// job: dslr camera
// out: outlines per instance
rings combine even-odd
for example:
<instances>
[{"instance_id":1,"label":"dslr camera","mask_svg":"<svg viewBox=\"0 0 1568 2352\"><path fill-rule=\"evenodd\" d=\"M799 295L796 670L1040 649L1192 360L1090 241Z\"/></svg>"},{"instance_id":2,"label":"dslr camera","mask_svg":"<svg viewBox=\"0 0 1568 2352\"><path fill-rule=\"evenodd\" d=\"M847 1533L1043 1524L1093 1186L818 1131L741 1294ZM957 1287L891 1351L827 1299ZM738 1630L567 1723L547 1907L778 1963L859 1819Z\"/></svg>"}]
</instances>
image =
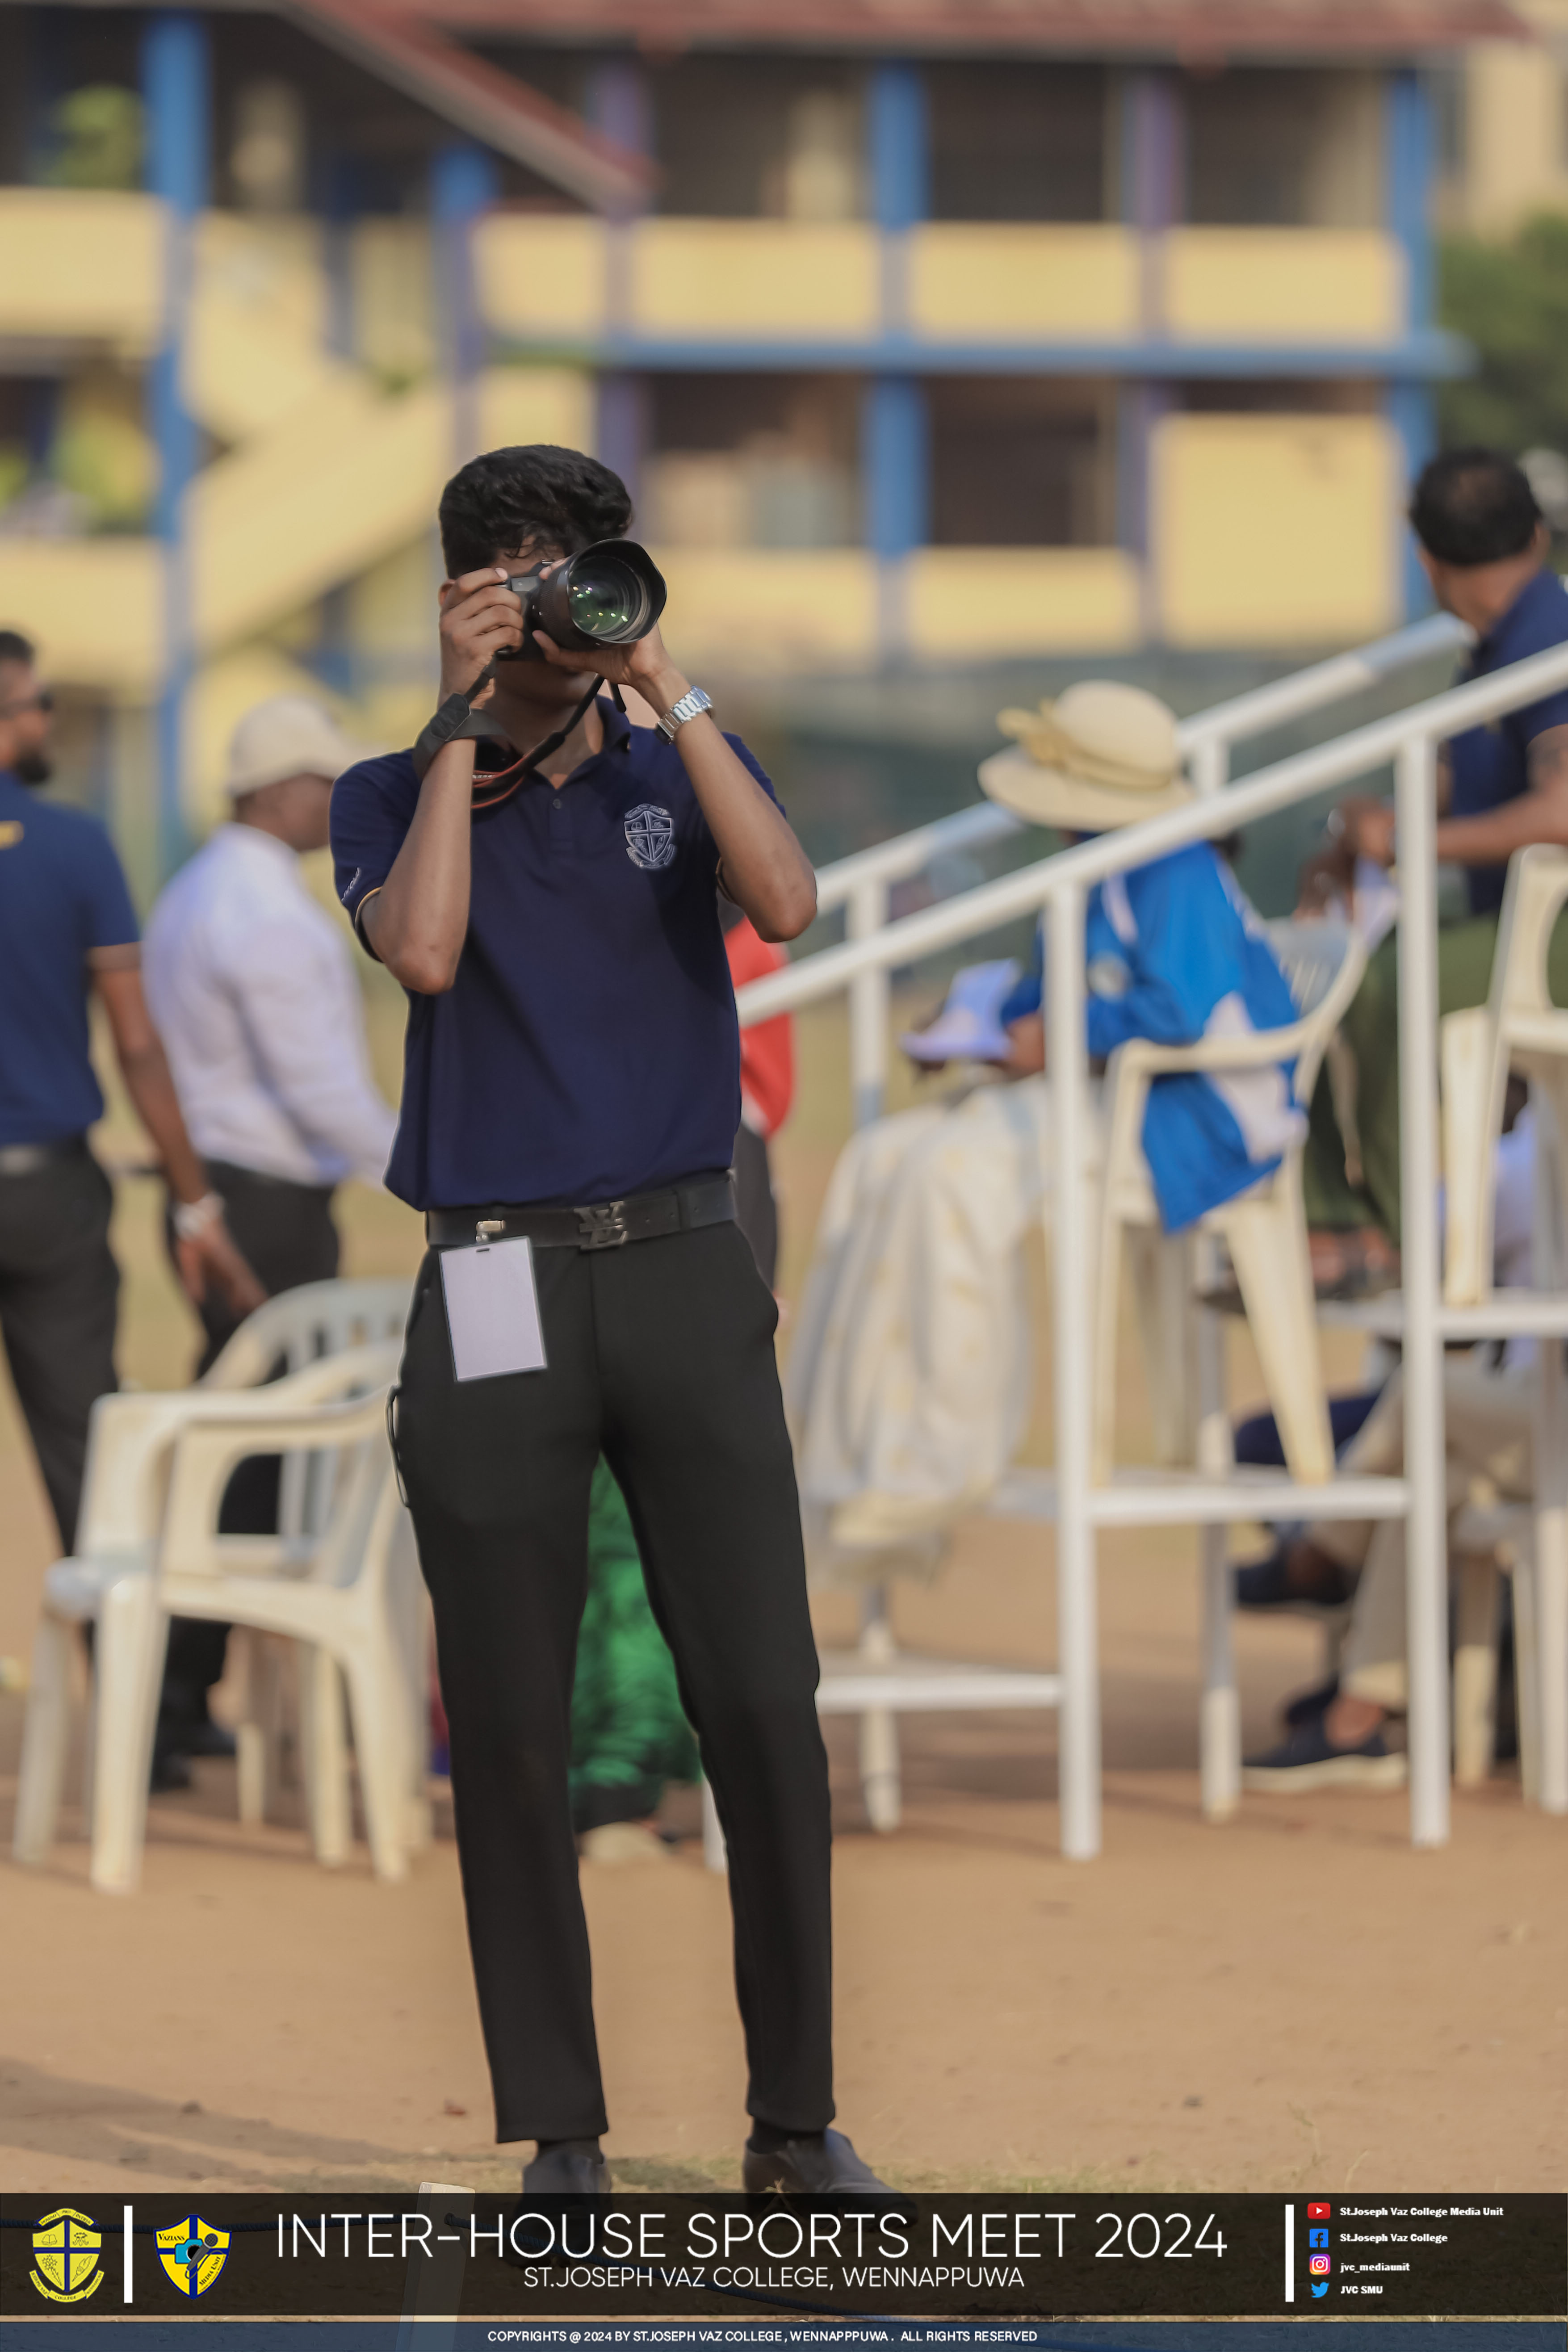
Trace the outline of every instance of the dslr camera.
<instances>
[{"instance_id":1,"label":"dslr camera","mask_svg":"<svg viewBox=\"0 0 1568 2352\"><path fill-rule=\"evenodd\" d=\"M509 578L505 583L522 602L523 643L515 652L497 655L496 660L542 660L545 658L532 641L532 631L542 630L561 651L592 651L637 641L647 636L661 616L667 599L666 583L645 549L633 540L615 539L593 544L555 565L546 575L542 569Z\"/></svg>"}]
</instances>

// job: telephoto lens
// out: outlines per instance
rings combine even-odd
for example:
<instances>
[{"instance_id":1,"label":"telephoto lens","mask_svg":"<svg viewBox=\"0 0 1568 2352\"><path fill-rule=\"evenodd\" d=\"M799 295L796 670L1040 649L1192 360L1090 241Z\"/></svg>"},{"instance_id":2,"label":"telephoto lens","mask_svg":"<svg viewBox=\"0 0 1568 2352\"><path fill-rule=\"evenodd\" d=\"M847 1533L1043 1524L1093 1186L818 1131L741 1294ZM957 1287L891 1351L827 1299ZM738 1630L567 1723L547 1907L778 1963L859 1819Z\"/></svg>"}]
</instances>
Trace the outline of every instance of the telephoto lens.
<instances>
[{"instance_id":1,"label":"telephoto lens","mask_svg":"<svg viewBox=\"0 0 1568 2352\"><path fill-rule=\"evenodd\" d=\"M587 651L638 641L653 630L664 608L668 593L664 579L642 545L623 538L596 543L572 556L542 577L539 572L509 579L507 585L522 599L524 640L518 653L506 658L543 658L532 642L532 631L541 628L562 651Z\"/></svg>"}]
</instances>

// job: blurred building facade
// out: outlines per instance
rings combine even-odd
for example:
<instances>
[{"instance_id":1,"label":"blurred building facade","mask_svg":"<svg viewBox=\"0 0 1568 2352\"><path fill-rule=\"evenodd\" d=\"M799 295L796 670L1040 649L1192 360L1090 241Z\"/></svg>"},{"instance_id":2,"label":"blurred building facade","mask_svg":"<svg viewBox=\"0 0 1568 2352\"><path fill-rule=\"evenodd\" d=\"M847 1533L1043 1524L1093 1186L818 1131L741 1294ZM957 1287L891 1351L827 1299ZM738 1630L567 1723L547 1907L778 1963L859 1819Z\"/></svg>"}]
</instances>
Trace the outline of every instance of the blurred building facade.
<instances>
[{"instance_id":1,"label":"blurred building facade","mask_svg":"<svg viewBox=\"0 0 1568 2352\"><path fill-rule=\"evenodd\" d=\"M141 862L165 861L200 810L235 713L259 694L315 680L372 736L405 740L429 700L438 486L463 456L505 440L588 445L625 474L671 587L675 649L703 676L950 665L1016 655L1127 655L1142 646L1303 651L1394 626L1418 594L1400 529L1404 483L1431 445L1432 385L1464 357L1433 325L1431 236L1444 162L1444 109L1465 74L1540 74L1553 54L1491 0L292 0L278 13L23 3L0 9L0 616L37 636L125 810L163 808Z\"/></svg>"},{"instance_id":2,"label":"blurred building facade","mask_svg":"<svg viewBox=\"0 0 1568 2352\"><path fill-rule=\"evenodd\" d=\"M1436 83L1441 179L1439 215L1445 225L1489 237L1508 236L1533 214L1549 210L1568 212L1568 0L1516 0L1520 13L1535 37L1532 40L1481 41L1449 61Z\"/></svg>"}]
</instances>

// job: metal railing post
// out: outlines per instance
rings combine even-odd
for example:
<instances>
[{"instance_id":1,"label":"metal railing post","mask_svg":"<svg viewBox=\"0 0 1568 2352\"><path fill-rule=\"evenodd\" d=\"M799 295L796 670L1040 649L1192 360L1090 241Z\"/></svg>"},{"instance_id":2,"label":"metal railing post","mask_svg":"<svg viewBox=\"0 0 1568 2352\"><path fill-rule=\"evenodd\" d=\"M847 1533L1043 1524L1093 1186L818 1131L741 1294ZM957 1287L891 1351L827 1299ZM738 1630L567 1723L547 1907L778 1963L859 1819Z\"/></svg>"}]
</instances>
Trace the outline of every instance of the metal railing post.
<instances>
[{"instance_id":1,"label":"metal railing post","mask_svg":"<svg viewBox=\"0 0 1568 2352\"><path fill-rule=\"evenodd\" d=\"M1188 772L1192 783L1200 796L1223 791L1229 779L1230 738L1217 731L1201 736L1192 745L1188 761Z\"/></svg>"},{"instance_id":2,"label":"metal railing post","mask_svg":"<svg viewBox=\"0 0 1568 2352\"><path fill-rule=\"evenodd\" d=\"M1199 1530L1202 1600L1203 1693L1200 1716L1200 1782L1202 1809L1205 1818L1217 1822L1233 1817L1240 1804L1241 1735L1232 1623L1234 1601L1233 1575L1228 1558L1229 1528L1209 1524ZM1235 1469L1234 1446L1226 1384L1226 1333L1219 1315L1204 1304L1195 1309L1195 1350L1198 1390L1197 1465L1206 1475L1224 1479ZM1201 1290L1212 1287L1214 1245L1203 1235L1197 1240Z\"/></svg>"},{"instance_id":3,"label":"metal railing post","mask_svg":"<svg viewBox=\"0 0 1568 2352\"><path fill-rule=\"evenodd\" d=\"M882 1114L888 1070L888 1027L890 982L886 967L859 972L850 983L850 1069L853 1124L857 1129L869 1124ZM870 939L887 926L889 886L877 876L858 882L847 903L847 937L854 942Z\"/></svg>"},{"instance_id":4,"label":"metal railing post","mask_svg":"<svg viewBox=\"0 0 1568 2352\"><path fill-rule=\"evenodd\" d=\"M1072 882L1053 891L1047 902L1048 1065L1056 1148L1054 1199L1047 1207L1047 1245L1053 1258L1053 1294L1058 1668L1062 1682L1059 1729L1059 1792L1062 1852L1070 1859L1093 1859L1100 1848L1100 1743L1096 1586L1096 1537L1089 1506L1092 1440L1092 1212L1084 1172L1089 1114L1084 1006L1084 890Z\"/></svg>"},{"instance_id":5,"label":"metal railing post","mask_svg":"<svg viewBox=\"0 0 1568 2352\"><path fill-rule=\"evenodd\" d=\"M1402 1249L1404 1305L1405 1456L1409 1501L1406 1531L1408 1731L1412 1840L1418 1847L1446 1844L1449 1832L1449 1727L1447 1650L1447 1505L1442 1337L1439 1327L1440 1272L1436 1173L1437 1169L1436 1064L1438 1014L1435 855L1436 750L1425 732L1400 744L1396 760L1396 806L1402 902L1398 935L1398 1025L1402 1171Z\"/></svg>"}]
</instances>

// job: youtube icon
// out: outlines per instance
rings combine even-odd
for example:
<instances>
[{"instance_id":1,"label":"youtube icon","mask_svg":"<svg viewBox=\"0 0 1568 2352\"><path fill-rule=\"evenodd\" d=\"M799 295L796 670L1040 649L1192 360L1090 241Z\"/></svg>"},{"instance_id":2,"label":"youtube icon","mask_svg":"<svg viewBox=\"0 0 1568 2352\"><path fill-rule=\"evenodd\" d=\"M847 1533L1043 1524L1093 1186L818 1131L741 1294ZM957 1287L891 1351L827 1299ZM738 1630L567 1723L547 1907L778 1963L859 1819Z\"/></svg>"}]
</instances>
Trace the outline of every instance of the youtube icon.
<instances>
[{"instance_id":1,"label":"youtube icon","mask_svg":"<svg viewBox=\"0 0 1568 2352\"><path fill-rule=\"evenodd\" d=\"M1330 2218L1331 2208L1328 2201L1310 2201L1307 2208L1307 2214L1310 2221L1326 2220Z\"/></svg>"}]
</instances>

